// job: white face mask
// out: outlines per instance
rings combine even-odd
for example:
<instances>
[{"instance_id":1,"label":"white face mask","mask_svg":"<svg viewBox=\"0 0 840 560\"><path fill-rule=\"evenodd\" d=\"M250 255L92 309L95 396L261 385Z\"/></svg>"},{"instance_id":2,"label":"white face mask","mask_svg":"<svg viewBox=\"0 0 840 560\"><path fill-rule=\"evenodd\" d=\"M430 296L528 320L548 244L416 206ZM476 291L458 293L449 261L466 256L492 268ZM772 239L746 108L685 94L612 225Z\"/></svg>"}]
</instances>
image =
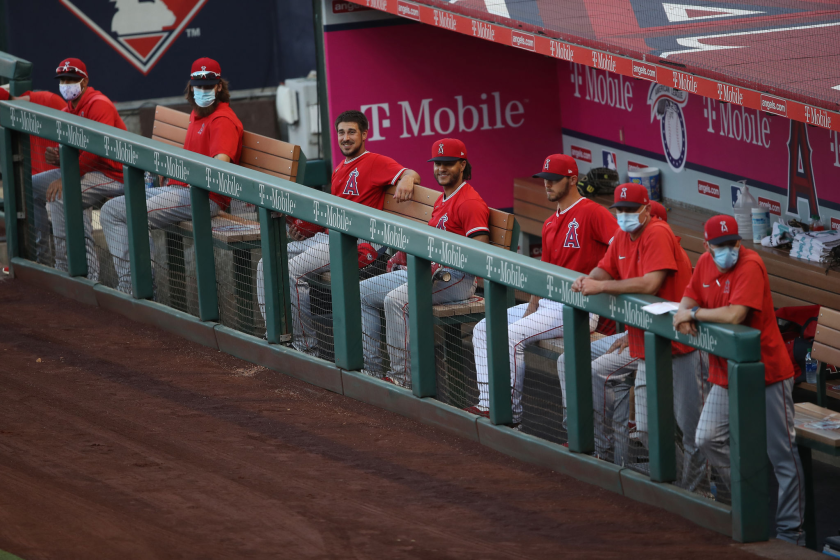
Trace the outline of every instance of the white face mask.
<instances>
[{"instance_id":1,"label":"white face mask","mask_svg":"<svg viewBox=\"0 0 840 560\"><path fill-rule=\"evenodd\" d=\"M60 92L63 98L68 102L77 99L80 95L82 91L81 84L81 80L80 82L59 85Z\"/></svg>"}]
</instances>

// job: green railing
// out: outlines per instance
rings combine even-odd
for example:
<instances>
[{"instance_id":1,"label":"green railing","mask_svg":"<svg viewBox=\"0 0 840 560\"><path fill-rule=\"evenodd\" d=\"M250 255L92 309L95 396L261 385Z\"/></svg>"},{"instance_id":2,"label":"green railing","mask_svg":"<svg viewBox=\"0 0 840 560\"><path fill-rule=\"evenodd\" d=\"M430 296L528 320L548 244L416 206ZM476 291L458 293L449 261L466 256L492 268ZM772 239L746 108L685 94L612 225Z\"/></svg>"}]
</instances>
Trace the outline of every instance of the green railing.
<instances>
[{"instance_id":1,"label":"green railing","mask_svg":"<svg viewBox=\"0 0 840 560\"><path fill-rule=\"evenodd\" d=\"M153 290L143 176L144 170L190 184L200 320L217 321L219 316L208 196L211 191L259 206L266 293L266 321L269 342L276 343L291 327L284 324L282 311L288 297L288 278L282 274L286 231L282 219L272 217L273 211L312 222L329 228L336 366L346 370L361 370L363 366L359 279L356 242L359 237L408 253L408 274L412 391L417 398L436 395L431 274L432 261L484 278L487 327L491 423L499 425L512 422L506 312L508 288L516 289L564 303L565 366L567 371L569 450L580 454L594 451L589 312L645 330L651 480L664 483L676 480L675 429L670 341L678 341L729 360L733 538L743 542L768 539L766 441L764 419L764 366L760 362L759 331L743 327L700 323L698 338L678 334L673 330L670 313L654 317L640 308L659 299L651 296L584 296L569 289L577 273L376 210L290 182L30 103L17 101L0 103L0 152L7 206L18 212L7 211L10 257L20 256L19 216L23 209L21 194L28 170L28 134L59 142L66 217L69 276L83 276L87 273L78 163L80 149L124 164L132 284L135 298L151 298Z\"/></svg>"}]
</instances>

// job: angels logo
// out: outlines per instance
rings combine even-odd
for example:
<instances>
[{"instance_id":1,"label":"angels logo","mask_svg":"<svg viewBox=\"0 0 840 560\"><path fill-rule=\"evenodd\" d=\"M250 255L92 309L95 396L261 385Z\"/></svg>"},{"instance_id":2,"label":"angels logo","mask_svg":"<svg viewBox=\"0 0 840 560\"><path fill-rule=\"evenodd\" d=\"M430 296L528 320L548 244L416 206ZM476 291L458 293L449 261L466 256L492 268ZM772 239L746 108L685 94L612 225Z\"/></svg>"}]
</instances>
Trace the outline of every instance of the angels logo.
<instances>
[{"instance_id":1,"label":"angels logo","mask_svg":"<svg viewBox=\"0 0 840 560\"><path fill-rule=\"evenodd\" d=\"M574 218L569 224L567 233L564 244L564 248L581 248L578 240L578 229L579 225Z\"/></svg>"},{"instance_id":2,"label":"angels logo","mask_svg":"<svg viewBox=\"0 0 840 560\"><path fill-rule=\"evenodd\" d=\"M660 122L660 133L665 157L671 169L676 172L681 172L685 165L687 157L687 132L685 120L682 110L688 100L688 92L655 83L650 86L647 103L651 108L651 123L655 116Z\"/></svg>"},{"instance_id":3,"label":"angels logo","mask_svg":"<svg viewBox=\"0 0 840 560\"><path fill-rule=\"evenodd\" d=\"M435 227L442 230L446 231L447 230L446 225L447 220L448 222L448 214L446 214L440 218L436 226Z\"/></svg>"},{"instance_id":4,"label":"angels logo","mask_svg":"<svg viewBox=\"0 0 840 560\"><path fill-rule=\"evenodd\" d=\"M444 153L444 144L440 142L438 152L439 155L443 155Z\"/></svg>"},{"instance_id":5,"label":"angels logo","mask_svg":"<svg viewBox=\"0 0 840 560\"><path fill-rule=\"evenodd\" d=\"M544 170L549 170L550 163L550 159L546 159L544 166Z\"/></svg>"},{"instance_id":6,"label":"angels logo","mask_svg":"<svg viewBox=\"0 0 840 560\"><path fill-rule=\"evenodd\" d=\"M621 191L620 198L626 199L627 197L627 189L626 187L622 187Z\"/></svg>"},{"instance_id":7,"label":"angels logo","mask_svg":"<svg viewBox=\"0 0 840 560\"><path fill-rule=\"evenodd\" d=\"M722 234L724 232L728 232L728 228L725 221L720 221L721 230Z\"/></svg>"},{"instance_id":8,"label":"angels logo","mask_svg":"<svg viewBox=\"0 0 840 560\"><path fill-rule=\"evenodd\" d=\"M359 174L358 169L354 169L350 174L342 194L346 195L359 196L359 191L357 181Z\"/></svg>"},{"instance_id":9,"label":"angels logo","mask_svg":"<svg viewBox=\"0 0 840 560\"><path fill-rule=\"evenodd\" d=\"M206 0L61 0L59 1L142 73L147 74L205 4Z\"/></svg>"}]
</instances>

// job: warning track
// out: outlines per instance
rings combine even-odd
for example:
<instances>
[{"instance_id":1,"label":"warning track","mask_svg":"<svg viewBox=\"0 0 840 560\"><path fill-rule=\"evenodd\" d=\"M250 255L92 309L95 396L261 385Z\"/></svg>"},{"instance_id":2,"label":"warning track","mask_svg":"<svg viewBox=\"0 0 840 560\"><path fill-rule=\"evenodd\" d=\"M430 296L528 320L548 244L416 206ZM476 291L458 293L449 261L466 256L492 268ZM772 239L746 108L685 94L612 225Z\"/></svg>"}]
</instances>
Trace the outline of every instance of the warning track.
<instances>
[{"instance_id":1,"label":"warning track","mask_svg":"<svg viewBox=\"0 0 840 560\"><path fill-rule=\"evenodd\" d=\"M240 360L102 310L68 300L18 281L0 281L0 548L30 560L45 558L460 558L556 558L561 556L611 558L756 558L726 538L680 518L542 468L528 465L454 436Z\"/></svg>"}]
</instances>

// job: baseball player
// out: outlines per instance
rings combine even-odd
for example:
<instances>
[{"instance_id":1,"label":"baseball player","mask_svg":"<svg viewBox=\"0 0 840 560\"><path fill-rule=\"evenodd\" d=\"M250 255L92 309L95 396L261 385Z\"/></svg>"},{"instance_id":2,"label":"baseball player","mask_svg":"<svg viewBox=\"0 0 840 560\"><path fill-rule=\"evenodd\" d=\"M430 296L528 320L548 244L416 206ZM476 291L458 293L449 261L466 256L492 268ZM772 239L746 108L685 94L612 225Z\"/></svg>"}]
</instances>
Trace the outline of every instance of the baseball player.
<instances>
[{"instance_id":1,"label":"baseball player","mask_svg":"<svg viewBox=\"0 0 840 560\"><path fill-rule=\"evenodd\" d=\"M60 169L53 167L59 165L59 154L57 146L44 147L44 165L34 166L33 171L42 171L32 176L34 214L33 218L36 238L36 261L48 265L50 220L53 228L55 247L55 268L67 271L65 220ZM89 86L89 76L85 64L77 58L66 58L56 69L55 78L59 80L59 89L65 102L60 110L124 130L125 126L114 105L105 95ZM123 192L122 164L82 151L79 158L83 209L87 209ZM99 264L92 235L91 213L84 212L84 226L89 279L96 281L99 277ZM53 97L30 92L30 100L34 102L45 102L55 108L55 101ZM37 142L32 147L44 145Z\"/></svg>"},{"instance_id":2,"label":"baseball player","mask_svg":"<svg viewBox=\"0 0 840 560\"><path fill-rule=\"evenodd\" d=\"M577 188L578 168L573 158L563 154L556 154L546 157L542 170L532 177L543 179L548 200L557 203L557 211L544 222L542 233L542 261L579 272L585 273L594 268L605 253L617 230L616 219L608 210L599 204L581 196ZM507 314L510 367L511 375L513 425L520 424L522 415L522 395L525 370L524 347L539 340L563 337L563 304L531 295L530 302L509 308ZM479 395L479 403L465 410L488 417L489 393L486 324L485 318L473 330L473 340ZM590 332L596 329L598 317L590 314Z\"/></svg>"},{"instance_id":3,"label":"baseball player","mask_svg":"<svg viewBox=\"0 0 840 560\"><path fill-rule=\"evenodd\" d=\"M695 321L745 325L760 330L761 359L765 368L766 430L768 454L779 485L776 517L778 538L800 545L806 543L803 527L805 501L802 469L795 440L793 399L794 369L777 324L765 264L756 252L741 245L737 221L731 216L718 214L705 223L705 253L700 257L673 321L675 329L684 334L697 335ZM730 486L729 405L727 360L710 355L709 381L713 385L703 408L696 434L697 445L720 474L725 486Z\"/></svg>"},{"instance_id":4,"label":"baseball player","mask_svg":"<svg viewBox=\"0 0 840 560\"><path fill-rule=\"evenodd\" d=\"M227 81L222 78L220 64L209 58L200 58L192 64L186 97L192 107L184 145L184 149L227 162L238 163L242 151L243 126L229 105L230 97ZM168 178L162 187L146 189L146 201L149 229L163 228L170 224L192 219L188 184ZM118 289L126 293L131 293L131 284L125 196L112 199L102 207L101 219L106 240L113 258L119 281ZM210 216L214 216L229 205L231 198L210 192Z\"/></svg>"},{"instance_id":5,"label":"baseball player","mask_svg":"<svg viewBox=\"0 0 840 560\"><path fill-rule=\"evenodd\" d=\"M617 333L592 342L591 347L593 391L593 403L595 410L594 435L595 443L595 454L601 458L623 466L627 460L627 451L629 440L629 412L630 392L636 368L626 367L637 360L630 356L626 333ZM565 367L565 359L562 354L557 360L563 403L563 427L567 427L567 401ZM664 206L655 201L650 201L652 218L667 221L667 212Z\"/></svg>"},{"instance_id":6,"label":"baseball player","mask_svg":"<svg viewBox=\"0 0 840 560\"><path fill-rule=\"evenodd\" d=\"M386 339L390 361L390 371L383 379L405 387L410 385L410 364L407 358L409 351L409 302L405 253L399 252L390 259L387 267L388 273L365 280L360 284L363 325L363 343L365 370L378 375L384 374L380 350L382 334L379 310L384 308L386 320ZM467 182L472 176L465 144L458 139L444 138L433 143L430 162L434 162L434 177L444 191L435 202L428 225L489 244L489 208L475 189ZM433 264L433 283L432 292L433 304L450 303L467 299L474 295L476 284L475 276L460 271Z\"/></svg>"},{"instance_id":7,"label":"baseball player","mask_svg":"<svg viewBox=\"0 0 840 560\"><path fill-rule=\"evenodd\" d=\"M643 185L629 183L618 186L613 195L620 231L602 259L589 275L578 278L572 285L572 290L587 296L602 293L614 294L651 294L675 302L685 288L691 276L691 263L667 223L658 219L651 219L648 193ZM681 487L694 491L705 475L705 461L694 441L703 400L703 362L700 352L676 342L672 344L674 377L674 405L676 421L683 435L683 461L677 482ZM628 326L629 355L637 360L623 366L636 370L635 394L636 398L636 424L642 440L646 444L647 422L646 372L644 358L644 331Z\"/></svg>"},{"instance_id":8,"label":"baseball player","mask_svg":"<svg viewBox=\"0 0 840 560\"><path fill-rule=\"evenodd\" d=\"M4 86L0 86L0 101L10 100L16 100L27 101L57 110L63 110L68 103L62 97L52 92L46 91L26 91L20 96L10 96L8 84ZM46 171L57 168L57 166L47 163L45 158L46 148L50 147L55 148L59 147L57 143L37 136L30 136L30 150L32 155L31 162L33 176ZM45 207L42 206L40 212L45 212Z\"/></svg>"},{"instance_id":9,"label":"baseball player","mask_svg":"<svg viewBox=\"0 0 840 560\"><path fill-rule=\"evenodd\" d=\"M419 174L401 165L389 157L369 152L365 148L369 125L367 118L362 112L351 110L342 113L336 118L335 127L340 149L345 158L334 170L331 180L331 192L335 196L380 210L384 208L385 192L390 186L397 185L394 197L398 202L411 200L415 184L421 183ZM330 267L329 238L326 228L313 225L301 220L293 220L287 228L290 240L288 247L291 252L289 266L294 339L293 344L296 349L312 354L317 353L317 343L310 305L310 289L307 277L328 271ZM258 295L260 307L264 317L264 282L261 260L258 266ZM367 243L360 239L359 244Z\"/></svg>"}]
</instances>

